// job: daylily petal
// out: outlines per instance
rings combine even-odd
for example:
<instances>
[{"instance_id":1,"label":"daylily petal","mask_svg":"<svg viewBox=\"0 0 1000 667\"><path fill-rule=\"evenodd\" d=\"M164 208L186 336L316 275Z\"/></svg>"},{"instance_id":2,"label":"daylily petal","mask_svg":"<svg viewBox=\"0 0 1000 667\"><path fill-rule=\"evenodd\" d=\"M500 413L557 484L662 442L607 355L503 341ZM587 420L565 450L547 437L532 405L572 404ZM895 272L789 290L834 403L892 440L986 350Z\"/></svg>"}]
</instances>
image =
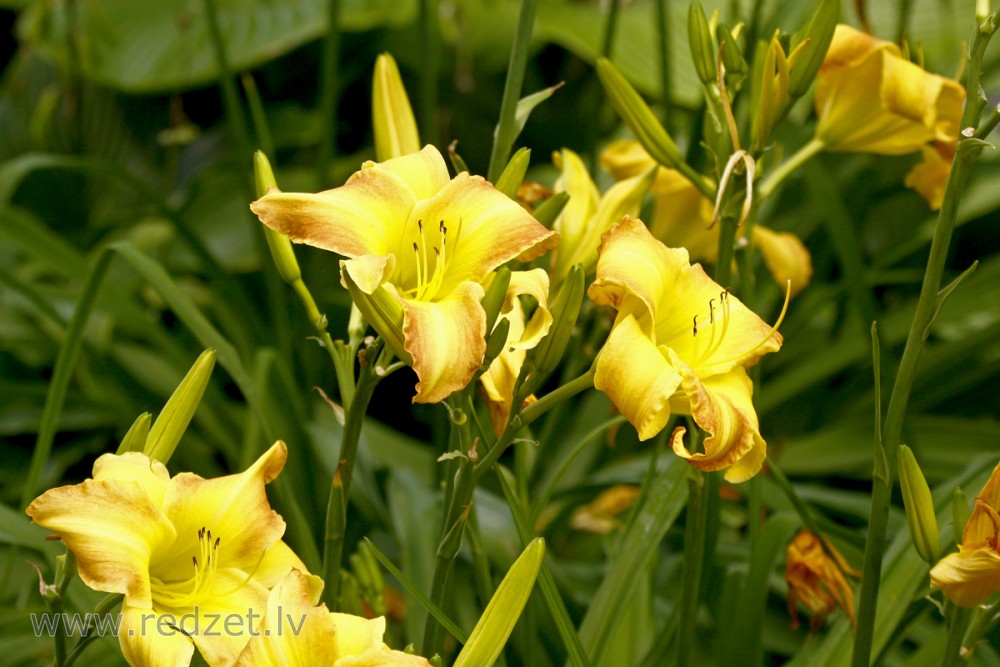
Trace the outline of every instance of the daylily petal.
<instances>
[{"instance_id":1,"label":"daylily petal","mask_svg":"<svg viewBox=\"0 0 1000 667\"><path fill-rule=\"evenodd\" d=\"M962 540L963 546L970 548L988 545L991 541L995 544L1000 533L1000 524L997 519L997 511L1000 506L1000 464L994 468L989 479L976 499L976 504L964 530Z\"/></svg>"},{"instance_id":2,"label":"daylily petal","mask_svg":"<svg viewBox=\"0 0 1000 667\"><path fill-rule=\"evenodd\" d=\"M599 160L600 165L611 174L615 180L622 180L640 175L656 165L655 161L645 150L638 141L630 139L615 140L607 145L600 155ZM653 189L660 184L659 174Z\"/></svg>"},{"instance_id":3,"label":"daylily petal","mask_svg":"<svg viewBox=\"0 0 1000 667\"><path fill-rule=\"evenodd\" d=\"M957 605L963 607L975 607L982 603L991 595L1000 589L1000 556L992 549L984 547L970 549L950 554L934 566L930 573L932 588L941 589L945 596Z\"/></svg>"},{"instance_id":4,"label":"daylily petal","mask_svg":"<svg viewBox=\"0 0 1000 667\"><path fill-rule=\"evenodd\" d=\"M124 594L130 605L147 608L152 604L149 568L151 557L160 549L174 541L176 535L173 527L139 482L89 479L80 484L52 489L35 499L26 510L34 522L58 534L76 558L81 579L90 588L103 592ZM129 457L129 461L117 471L135 473L134 457ZM113 466L106 461L101 465L107 475ZM152 473L146 480L156 477Z\"/></svg>"},{"instance_id":5,"label":"daylily petal","mask_svg":"<svg viewBox=\"0 0 1000 667\"><path fill-rule=\"evenodd\" d=\"M791 281L791 295L799 294L809 283L813 272L810 253L798 237L788 232L776 232L761 225L755 225L753 229L752 242L761 252L769 270L779 284L784 285L787 281Z\"/></svg>"},{"instance_id":6,"label":"daylily petal","mask_svg":"<svg viewBox=\"0 0 1000 667\"><path fill-rule=\"evenodd\" d=\"M486 316L480 303L485 292L479 283L468 281L462 283L442 300L435 302L424 302L395 296L404 310L404 347L413 360L413 368L419 380L413 402L430 403L439 402L452 393L467 386L482 363L485 352Z\"/></svg>"},{"instance_id":7,"label":"daylily petal","mask_svg":"<svg viewBox=\"0 0 1000 667\"><path fill-rule=\"evenodd\" d=\"M670 439L675 452L701 470L710 471L726 468L725 480L736 483L747 480L760 470L766 455L766 444L760 435L756 413L752 404L752 384L745 370L740 366L728 373L701 379L672 352L671 358L682 378L682 387L690 402L690 411L696 422L709 436L702 441L704 452L692 453L683 444L684 427L678 427Z\"/></svg>"},{"instance_id":8,"label":"daylily petal","mask_svg":"<svg viewBox=\"0 0 1000 667\"><path fill-rule=\"evenodd\" d=\"M143 488L153 504L158 507L162 504L163 499L170 477L169 473L164 465L159 461L154 460L139 452L128 452L122 455L106 454L99 457L94 464L92 477L96 481L114 480L120 482L136 482Z\"/></svg>"},{"instance_id":9,"label":"daylily petal","mask_svg":"<svg viewBox=\"0 0 1000 667\"><path fill-rule=\"evenodd\" d=\"M296 570L304 576L310 587L312 603L317 604L324 585L322 579L314 575L308 574L308 570L301 560L284 541L279 540L265 552L262 559L253 572L253 579L268 589L272 588L284 579L292 570Z\"/></svg>"},{"instance_id":10,"label":"daylily petal","mask_svg":"<svg viewBox=\"0 0 1000 667\"><path fill-rule=\"evenodd\" d=\"M288 448L279 440L245 472L208 480L191 473L181 473L171 479L162 509L177 531L177 540L173 547L155 554L152 567L164 580L185 579L189 576L191 557L198 554L198 532L203 528L211 531L219 542L219 567L235 567L247 572L253 572L265 551L280 540L285 528L284 521L270 506L264 489L265 485L277 476L285 464Z\"/></svg>"},{"instance_id":11,"label":"daylily petal","mask_svg":"<svg viewBox=\"0 0 1000 667\"><path fill-rule=\"evenodd\" d=\"M125 660L133 667L188 667L193 657L194 645L188 637L165 622L158 625L160 615L150 609L129 606L126 602L122 609L121 622L118 630L119 644Z\"/></svg>"},{"instance_id":12,"label":"daylily petal","mask_svg":"<svg viewBox=\"0 0 1000 667\"><path fill-rule=\"evenodd\" d=\"M276 189L251 204L251 208L265 225L289 237L293 242L304 243L348 257L367 255L385 255L399 250L398 245L406 219L416 200L413 190L390 170L375 166L355 173L344 186L318 193L283 193Z\"/></svg>"},{"instance_id":13,"label":"daylily petal","mask_svg":"<svg viewBox=\"0 0 1000 667\"><path fill-rule=\"evenodd\" d=\"M818 116L817 135L827 150L865 152L894 155L912 152L931 140L952 141L957 140L964 90L957 82L929 73L900 56L898 46L874 38L846 25L838 25L829 51L817 79L816 107Z\"/></svg>"},{"instance_id":14,"label":"daylily petal","mask_svg":"<svg viewBox=\"0 0 1000 667\"><path fill-rule=\"evenodd\" d=\"M338 656L334 640L336 625L325 605L313 606L309 581L300 571L294 570L270 591L260 634L251 638L236 663L237 667L331 667Z\"/></svg>"},{"instance_id":15,"label":"daylily petal","mask_svg":"<svg viewBox=\"0 0 1000 667\"><path fill-rule=\"evenodd\" d=\"M418 202L410 214L405 238L417 238L419 221L430 223L424 227L426 242L440 251L447 242L445 272L437 294L447 294L464 281L480 281L493 269L514 258L525 261L535 258L558 243L559 235L545 228L520 206L481 177L462 172L430 198ZM447 231L447 240L442 243L440 228L442 221Z\"/></svg>"},{"instance_id":16,"label":"daylily petal","mask_svg":"<svg viewBox=\"0 0 1000 667\"><path fill-rule=\"evenodd\" d=\"M341 269L347 272L356 285L365 293L370 295L385 281L394 273L396 261L395 255L391 253L385 256L373 255L364 255L341 261Z\"/></svg>"},{"instance_id":17,"label":"daylily petal","mask_svg":"<svg viewBox=\"0 0 1000 667\"><path fill-rule=\"evenodd\" d=\"M213 590L190 611L196 611L198 616L198 631L192 638L197 648L208 664L214 667L229 667L234 665L255 632L259 634L263 611L267 604L269 591L254 580L247 580L248 575L237 569L217 570L213 582ZM214 629L208 626L214 622Z\"/></svg>"},{"instance_id":18,"label":"daylily petal","mask_svg":"<svg viewBox=\"0 0 1000 667\"><path fill-rule=\"evenodd\" d=\"M642 329L630 313L619 317L598 357L594 386L607 394L615 406L637 430L640 441L652 438L664 428L670 416L670 398L681 384L681 376L664 355L663 348L659 349Z\"/></svg>"},{"instance_id":19,"label":"daylily petal","mask_svg":"<svg viewBox=\"0 0 1000 667\"><path fill-rule=\"evenodd\" d=\"M588 289L589 297L600 305L612 305L622 314L633 314L648 337L652 338L658 306L668 294L674 294L669 290L680 267L688 265L688 256L686 250L669 248L655 240L641 221L630 217L626 217L602 236L597 271L597 278Z\"/></svg>"},{"instance_id":20,"label":"daylily petal","mask_svg":"<svg viewBox=\"0 0 1000 667\"><path fill-rule=\"evenodd\" d=\"M405 155L378 163L368 161L363 164L362 170L375 169L387 171L395 175L408 186L417 199L426 199L432 196L448 184L449 178L447 166L441 153L432 145L428 145L418 152Z\"/></svg>"},{"instance_id":21,"label":"daylily petal","mask_svg":"<svg viewBox=\"0 0 1000 667\"><path fill-rule=\"evenodd\" d=\"M528 271L512 271L510 281L501 313L507 315L519 304L518 297L525 295L533 297L538 304L529 322L524 323L524 315L522 311L518 322L511 320L511 328L508 335L508 348L525 350L534 348L548 332L552 323L552 316L547 307L549 284L548 274L542 269L538 268Z\"/></svg>"},{"instance_id":22,"label":"daylily petal","mask_svg":"<svg viewBox=\"0 0 1000 667\"><path fill-rule=\"evenodd\" d=\"M391 650L384 645L377 648L372 648L362 654L355 656L346 656L334 662L334 667L429 667L430 663L421 656L409 654L396 650Z\"/></svg>"},{"instance_id":23,"label":"daylily petal","mask_svg":"<svg viewBox=\"0 0 1000 667\"><path fill-rule=\"evenodd\" d=\"M372 648L382 647L386 624L385 618L366 619L362 617L348 614L333 612L330 616L336 628L333 642L337 660L345 656L354 656L362 654Z\"/></svg>"},{"instance_id":24,"label":"daylily petal","mask_svg":"<svg viewBox=\"0 0 1000 667\"><path fill-rule=\"evenodd\" d=\"M939 210L943 202L944 193L950 173L954 151L954 144L939 144L935 146L925 146L921 148L922 156L922 161L914 166L907 174L904 179L904 185L915 190L925 199L932 210Z\"/></svg>"},{"instance_id":25,"label":"daylily petal","mask_svg":"<svg viewBox=\"0 0 1000 667\"><path fill-rule=\"evenodd\" d=\"M567 204L553 226L559 233L562 240L562 244L575 247L584 233L587 223L596 212L600 201L600 192L592 180L586 167L580 157L573 151L565 148L560 152L553 153L553 163L562 170L562 174L555 184L555 192L565 192L570 196Z\"/></svg>"}]
</instances>

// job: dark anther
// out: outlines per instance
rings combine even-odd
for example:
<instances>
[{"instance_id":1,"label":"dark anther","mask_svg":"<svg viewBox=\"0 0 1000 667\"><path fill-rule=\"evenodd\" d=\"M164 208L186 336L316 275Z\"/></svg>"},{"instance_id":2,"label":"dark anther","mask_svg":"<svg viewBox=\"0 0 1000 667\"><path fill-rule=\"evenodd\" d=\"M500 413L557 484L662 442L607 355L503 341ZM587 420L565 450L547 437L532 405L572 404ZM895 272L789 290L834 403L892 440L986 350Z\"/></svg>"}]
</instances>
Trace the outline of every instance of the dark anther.
<instances>
[{"instance_id":1,"label":"dark anther","mask_svg":"<svg viewBox=\"0 0 1000 667\"><path fill-rule=\"evenodd\" d=\"M693 335L696 336L697 334L697 316L696 314L693 318Z\"/></svg>"}]
</instances>

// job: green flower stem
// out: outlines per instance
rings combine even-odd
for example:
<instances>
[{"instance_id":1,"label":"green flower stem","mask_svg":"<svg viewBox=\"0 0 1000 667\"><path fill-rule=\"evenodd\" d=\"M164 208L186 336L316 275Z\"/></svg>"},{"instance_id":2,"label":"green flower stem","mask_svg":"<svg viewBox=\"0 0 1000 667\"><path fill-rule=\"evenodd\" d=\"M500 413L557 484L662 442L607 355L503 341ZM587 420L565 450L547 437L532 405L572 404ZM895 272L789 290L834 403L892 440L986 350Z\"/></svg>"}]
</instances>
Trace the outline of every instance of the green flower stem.
<instances>
[{"instance_id":1,"label":"green flower stem","mask_svg":"<svg viewBox=\"0 0 1000 667\"><path fill-rule=\"evenodd\" d=\"M919 358L940 303L939 294L951 238L956 221L960 199L970 176L972 165L979 152L976 138L962 136L959 140L933 236L922 287L889 402L882 434L883 448L876 456L869 524L858 608L857 632L853 650L852 667L867 667L870 661L883 556L887 541L886 532L897 452L908 400L916 374ZM995 14L980 26L971 54L966 90L978 91L981 65L986 46L996 27ZM968 99L961 123L962 128L976 128L985 102L974 94Z\"/></svg>"},{"instance_id":2,"label":"green flower stem","mask_svg":"<svg viewBox=\"0 0 1000 667\"><path fill-rule=\"evenodd\" d=\"M513 440L516 434L521 428L530 424L551 409L563 401L593 386L593 379L597 368L593 365L588 371L546 395L517 414L512 416L503 432L489 452L476 464L473 470L473 483L478 482L482 475L493 466Z\"/></svg>"},{"instance_id":3,"label":"green flower stem","mask_svg":"<svg viewBox=\"0 0 1000 667\"><path fill-rule=\"evenodd\" d=\"M101 636L96 632L90 632L84 636L82 636L68 653L62 667L70 667L82 653L84 649ZM124 598L119 594L111 594L101 600L95 608L93 613L95 617L101 617L109 613L116 607L121 604Z\"/></svg>"},{"instance_id":4,"label":"green flower stem","mask_svg":"<svg viewBox=\"0 0 1000 667\"><path fill-rule=\"evenodd\" d=\"M957 606L946 600L945 607L945 612L948 630L947 641L941 660L941 667L957 667L965 662L961 654L964 639L974 610Z\"/></svg>"},{"instance_id":5,"label":"green flower stem","mask_svg":"<svg viewBox=\"0 0 1000 667\"><path fill-rule=\"evenodd\" d=\"M981 606L975 609L974 613L963 638L960 653L970 654L975 648L977 644L984 640L985 635L992 630L1000 619L1000 610L998 610L996 604L992 606Z\"/></svg>"},{"instance_id":6,"label":"green flower stem","mask_svg":"<svg viewBox=\"0 0 1000 667\"><path fill-rule=\"evenodd\" d=\"M991 113L981 125L975 134L976 138L985 139L1000 123L1000 104L992 109Z\"/></svg>"},{"instance_id":7,"label":"green flower stem","mask_svg":"<svg viewBox=\"0 0 1000 667\"><path fill-rule=\"evenodd\" d=\"M332 611L337 609L340 584L340 568L346 531L347 508L354 465L356 461L360 436L367 407L380 377L376 371L377 361L382 348L381 338L368 348L368 364L362 366L352 400L346 410L345 421L338 464L333 477L327 509L323 562L323 577L326 583L322 599Z\"/></svg>"},{"instance_id":8,"label":"green flower stem","mask_svg":"<svg viewBox=\"0 0 1000 667\"><path fill-rule=\"evenodd\" d=\"M693 467L688 478L688 498L685 525L683 580L679 614L679 637L677 666L688 667L695 664L695 648L699 645L696 626L701 578L704 562L710 495L710 491L705 474Z\"/></svg>"},{"instance_id":9,"label":"green flower stem","mask_svg":"<svg viewBox=\"0 0 1000 667\"><path fill-rule=\"evenodd\" d=\"M824 143L818 139L814 138L804 145L795 153L783 162L763 180L758 189L757 195L762 202L772 195L776 188L793 173L805 163L824 149Z\"/></svg>"},{"instance_id":10,"label":"green flower stem","mask_svg":"<svg viewBox=\"0 0 1000 667\"><path fill-rule=\"evenodd\" d=\"M717 258L714 271L715 282L727 289L731 284L732 278L732 268L735 240L737 229L737 219L730 215L723 213L720 222L720 233Z\"/></svg>"},{"instance_id":11,"label":"green flower stem","mask_svg":"<svg viewBox=\"0 0 1000 667\"><path fill-rule=\"evenodd\" d=\"M438 27L439 0L420 0L420 42L422 49L420 76L420 97L419 101L420 119L419 126L425 143L435 144L439 139L440 132L438 125L437 105L439 96L438 81L440 66L440 43Z\"/></svg>"},{"instance_id":12,"label":"green flower stem","mask_svg":"<svg viewBox=\"0 0 1000 667\"><path fill-rule=\"evenodd\" d=\"M772 479L787 498L800 518L805 528L821 539L823 546L827 548L823 534L818 524L811 508L798 494L781 469L773 459L768 459L766 465Z\"/></svg>"},{"instance_id":13,"label":"green flower stem","mask_svg":"<svg viewBox=\"0 0 1000 667\"><path fill-rule=\"evenodd\" d=\"M488 172L488 181L495 182L504 169L516 135L515 115L522 88L527 61L529 44L538 0L522 0L519 17L507 73L499 120L491 154Z\"/></svg>"},{"instance_id":14,"label":"green flower stem","mask_svg":"<svg viewBox=\"0 0 1000 667\"><path fill-rule=\"evenodd\" d=\"M323 51L321 69L321 83L320 104L321 134L316 166L316 181L320 188L325 188L329 177L329 167L335 151L337 120L337 95L339 83L340 31L340 0L327 0L327 29L323 42Z\"/></svg>"},{"instance_id":15,"label":"green flower stem","mask_svg":"<svg viewBox=\"0 0 1000 667\"><path fill-rule=\"evenodd\" d=\"M465 405L465 391L449 410L458 448L465 456L459 459L458 470L454 478L452 492L446 504L445 518L442 527L442 537L437 550L430 599L435 606L442 607L453 563L459 551L465 526L468 522L472 507L476 481L473 476L471 420L464 410L455 406ZM421 654L429 655L442 652L443 627L428 614L425 625Z\"/></svg>"}]
</instances>

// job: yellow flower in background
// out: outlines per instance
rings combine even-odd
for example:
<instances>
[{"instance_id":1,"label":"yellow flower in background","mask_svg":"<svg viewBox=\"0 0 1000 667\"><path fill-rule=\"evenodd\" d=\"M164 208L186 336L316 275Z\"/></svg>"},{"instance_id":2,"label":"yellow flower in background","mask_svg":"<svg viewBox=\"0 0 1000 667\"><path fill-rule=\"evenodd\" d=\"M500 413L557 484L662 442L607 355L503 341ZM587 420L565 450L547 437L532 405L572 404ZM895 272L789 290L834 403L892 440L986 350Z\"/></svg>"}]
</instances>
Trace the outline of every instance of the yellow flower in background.
<instances>
[{"instance_id":1,"label":"yellow flower in background","mask_svg":"<svg viewBox=\"0 0 1000 667\"><path fill-rule=\"evenodd\" d=\"M384 617L369 620L361 617L342 613L330 613L325 605L315 606L308 578L297 570L292 570L269 594L260 632L250 640L235 664L239 667L429 667L428 661L422 657L389 649L383 642L385 627Z\"/></svg>"},{"instance_id":2,"label":"yellow flower in background","mask_svg":"<svg viewBox=\"0 0 1000 667\"><path fill-rule=\"evenodd\" d=\"M825 549L819 538L808 530L801 530L786 548L787 565L785 578L789 588L788 605L793 630L799 628L798 611L798 602L802 602L811 612L811 629L815 632L823 623L826 618L838 605L854 626L856 621L853 589L845 575L859 579L860 573L850 567L840 553L827 540Z\"/></svg>"},{"instance_id":3,"label":"yellow flower in background","mask_svg":"<svg viewBox=\"0 0 1000 667\"><path fill-rule=\"evenodd\" d=\"M612 486L604 490L592 501L575 509L570 518L570 526L575 529L600 534L607 534L624 524L617 517L632 507L641 495L639 486L621 484Z\"/></svg>"},{"instance_id":4,"label":"yellow flower in background","mask_svg":"<svg viewBox=\"0 0 1000 667\"><path fill-rule=\"evenodd\" d=\"M899 155L917 151L930 141L952 142L957 141L965 91L956 81L929 73L902 57L898 46L842 24L837 26L832 42L817 78L816 107L819 120L816 135L827 150Z\"/></svg>"},{"instance_id":5,"label":"yellow flower in background","mask_svg":"<svg viewBox=\"0 0 1000 667\"><path fill-rule=\"evenodd\" d=\"M660 167L650 190L654 196L654 207L649 228L653 235L669 247L687 249L692 259L716 262L720 225L712 225L713 205L686 177L676 170ZM776 232L756 223L753 227L752 243L761 253L768 268L777 282L783 286L790 280L793 296L809 285L812 275L811 255L800 239L790 232ZM617 179L631 178L653 167L655 163L638 142L633 140L620 140L610 143L600 156L601 165Z\"/></svg>"},{"instance_id":6,"label":"yellow flower in background","mask_svg":"<svg viewBox=\"0 0 1000 667\"><path fill-rule=\"evenodd\" d=\"M930 573L932 588L940 589L945 596L957 605L963 607L974 607L982 603L991 595L1000 590L1000 499L1000 465L998 465L975 501L975 506L964 530L958 552L950 554L937 563Z\"/></svg>"},{"instance_id":7,"label":"yellow flower in background","mask_svg":"<svg viewBox=\"0 0 1000 667\"><path fill-rule=\"evenodd\" d=\"M480 377L492 423L497 434L502 432L508 421L513 405L515 385L528 350L534 348L548 332L552 323L552 316L548 309L549 278L544 269L534 269L530 271L512 271L507 293L498 320L506 318L509 322L507 340L502 351ZM538 304L529 320L519 299L523 295L531 296ZM535 400L529 396L528 401Z\"/></svg>"},{"instance_id":8,"label":"yellow flower in background","mask_svg":"<svg viewBox=\"0 0 1000 667\"><path fill-rule=\"evenodd\" d=\"M943 202L944 193L950 173L952 161L955 153L955 143L947 143L935 142L934 144L921 147L922 157L921 162L915 165L905 177L904 185L915 190L925 199L932 210L939 210Z\"/></svg>"},{"instance_id":9,"label":"yellow flower in background","mask_svg":"<svg viewBox=\"0 0 1000 667\"><path fill-rule=\"evenodd\" d=\"M270 507L263 487L281 472L287 456L286 446L280 440L243 473L208 480L186 472L170 477L164 465L138 452L100 456L94 464L93 478L76 485L54 488L35 499L26 510L35 523L55 532L75 555L81 580L93 590L124 594L119 640L124 656L132 666L189 664L195 646L211 665L232 665L255 629L249 611L265 608L269 590L293 568L305 571L304 565L281 540L286 523ZM237 632L208 632L209 623L231 615L244 621Z\"/></svg>"},{"instance_id":10,"label":"yellow flower in background","mask_svg":"<svg viewBox=\"0 0 1000 667\"><path fill-rule=\"evenodd\" d=\"M555 282L566 276L574 265L581 264L585 273L591 273L597 260L597 249L602 235L616 222L626 215L637 217L654 175L652 159L647 169L638 171L614 185L602 196L583 162L575 152L564 148L561 152L553 154L553 163L563 171L555 186L555 192L567 192L569 200L553 227L561 236L559 248L553 253L552 275Z\"/></svg>"},{"instance_id":11,"label":"yellow flower in background","mask_svg":"<svg viewBox=\"0 0 1000 667\"><path fill-rule=\"evenodd\" d=\"M687 250L668 248L654 238L639 219L625 218L602 237L596 280L587 293L598 304L614 306L618 312L612 331L598 358L594 385L609 396L619 411L635 426L642 441L653 437L665 427L672 412L692 415L696 423L707 432L702 452L690 452L682 442L686 429L678 426L670 440L675 452L703 471L725 469L727 481L742 482L759 472L766 455L766 443L760 435L757 416L752 403L752 384L746 371L764 355L781 349L782 336L710 278L699 265L690 265Z\"/></svg>"},{"instance_id":12,"label":"yellow flower in background","mask_svg":"<svg viewBox=\"0 0 1000 667\"><path fill-rule=\"evenodd\" d=\"M419 380L414 402L434 403L467 385L480 366L485 352L486 316L480 304L484 291L481 283L496 267L515 258L526 262L556 245L559 235L546 229L521 207L482 178L463 172L451 180L442 155L431 145L418 152L379 163L367 162L341 187L315 194L272 192L250 205L263 223L296 241L327 250L349 258L341 261L341 275L363 315L399 357L414 368Z\"/></svg>"}]
</instances>

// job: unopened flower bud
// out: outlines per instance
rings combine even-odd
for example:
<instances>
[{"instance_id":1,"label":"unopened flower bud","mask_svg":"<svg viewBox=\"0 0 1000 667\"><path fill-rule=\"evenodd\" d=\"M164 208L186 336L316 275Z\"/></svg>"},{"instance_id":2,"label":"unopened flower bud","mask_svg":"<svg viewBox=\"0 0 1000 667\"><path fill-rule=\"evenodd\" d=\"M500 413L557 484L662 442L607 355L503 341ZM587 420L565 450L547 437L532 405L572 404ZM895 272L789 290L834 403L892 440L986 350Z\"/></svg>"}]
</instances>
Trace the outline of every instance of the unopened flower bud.
<instances>
[{"instance_id":1,"label":"unopened flower bud","mask_svg":"<svg viewBox=\"0 0 1000 667\"><path fill-rule=\"evenodd\" d=\"M200 355L167 402L151 428L143 452L151 458L166 464L169 460L186 430L199 404L213 371L216 358L215 350L207 349Z\"/></svg>"},{"instance_id":2,"label":"unopened flower bud","mask_svg":"<svg viewBox=\"0 0 1000 667\"><path fill-rule=\"evenodd\" d=\"M937 562L940 551L938 526L932 497L924 476L910 448L900 444L898 462L900 484L910 533L914 547L923 560L930 564Z\"/></svg>"},{"instance_id":3,"label":"unopened flower bud","mask_svg":"<svg viewBox=\"0 0 1000 667\"><path fill-rule=\"evenodd\" d=\"M417 127L413 112L395 60L386 52L377 57L373 78L373 98L372 102L376 160L380 162L400 156L419 152L421 148Z\"/></svg>"}]
</instances>

